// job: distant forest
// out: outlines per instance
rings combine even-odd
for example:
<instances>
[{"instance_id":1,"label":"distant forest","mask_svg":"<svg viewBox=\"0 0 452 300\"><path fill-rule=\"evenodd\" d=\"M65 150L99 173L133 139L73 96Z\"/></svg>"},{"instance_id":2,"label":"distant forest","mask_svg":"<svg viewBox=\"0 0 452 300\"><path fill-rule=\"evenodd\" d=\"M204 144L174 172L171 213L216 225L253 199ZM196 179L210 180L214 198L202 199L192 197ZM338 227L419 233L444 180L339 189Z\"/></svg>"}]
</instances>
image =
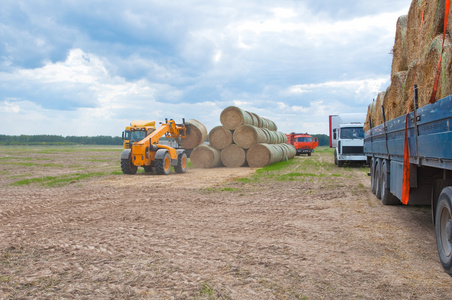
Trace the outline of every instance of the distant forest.
<instances>
[{"instance_id":1,"label":"distant forest","mask_svg":"<svg viewBox=\"0 0 452 300\"><path fill-rule=\"evenodd\" d=\"M101 136L96 136L92 137L88 136L66 136L66 137L55 135L22 135L18 136L4 135L0 135L0 145L74 145L78 144L87 145L122 145L123 142L121 137Z\"/></svg>"},{"instance_id":2,"label":"distant forest","mask_svg":"<svg viewBox=\"0 0 452 300\"><path fill-rule=\"evenodd\" d=\"M88 136L66 136L66 137L55 135L22 135L18 136L4 135L0 135L0 145L122 145L123 141L121 137L103 136L96 136L92 137ZM322 134L311 135L319 139L319 146L329 146L329 136Z\"/></svg>"},{"instance_id":3,"label":"distant forest","mask_svg":"<svg viewBox=\"0 0 452 300\"><path fill-rule=\"evenodd\" d=\"M319 141L319 146L329 146L329 136L324 134L314 134L310 135L313 137L317 137Z\"/></svg>"}]
</instances>

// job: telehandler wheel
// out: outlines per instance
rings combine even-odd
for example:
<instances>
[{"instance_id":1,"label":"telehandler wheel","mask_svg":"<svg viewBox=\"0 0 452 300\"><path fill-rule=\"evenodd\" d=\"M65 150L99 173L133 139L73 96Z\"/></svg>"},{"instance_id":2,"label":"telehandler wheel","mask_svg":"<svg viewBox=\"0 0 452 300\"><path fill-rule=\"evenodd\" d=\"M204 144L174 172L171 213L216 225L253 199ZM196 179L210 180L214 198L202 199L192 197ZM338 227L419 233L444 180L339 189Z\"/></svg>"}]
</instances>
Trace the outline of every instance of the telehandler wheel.
<instances>
[{"instance_id":1,"label":"telehandler wheel","mask_svg":"<svg viewBox=\"0 0 452 300\"><path fill-rule=\"evenodd\" d=\"M131 158L130 155L128 159L121 159L121 167L123 174L136 174L137 170L137 166L136 166L132 164Z\"/></svg>"},{"instance_id":2,"label":"telehandler wheel","mask_svg":"<svg viewBox=\"0 0 452 300\"><path fill-rule=\"evenodd\" d=\"M169 153L166 153L162 159L156 159L155 161L155 165L156 173L159 175L167 175L170 173L171 165L171 159Z\"/></svg>"},{"instance_id":3,"label":"telehandler wheel","mask_svg":"<svg viewBox=\"0 0 452 300\"><path fill-rule=\"evenodd\" d=\"M185 152L184 152L178 155L178 161L177 166L174 167L175 172L178 173L184 173L186 172L187 160L187 156Z\"/></svg>"},{"instance_id":4,"label":"telehandler wheel","mask_svg":"<svg viewBox=\"0 0 452 300\"><path fill-rule=\"evenodd\" d=\"M452 276L452 209L452 205L451 201L452 197L452 187L445 187L442 191L439 197L436 210L435 227L436 234L437 248L440 260L445 272Z\"/></svg>"}]
</instances>

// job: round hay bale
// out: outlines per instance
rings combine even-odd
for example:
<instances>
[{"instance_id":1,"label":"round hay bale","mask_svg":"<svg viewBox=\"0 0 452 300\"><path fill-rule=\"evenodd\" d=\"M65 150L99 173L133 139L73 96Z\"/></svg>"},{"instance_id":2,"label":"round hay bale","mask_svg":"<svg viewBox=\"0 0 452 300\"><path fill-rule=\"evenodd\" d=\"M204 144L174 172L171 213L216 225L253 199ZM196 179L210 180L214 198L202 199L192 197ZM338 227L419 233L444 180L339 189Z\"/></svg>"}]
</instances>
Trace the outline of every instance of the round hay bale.
<instances>
[{"instance_id":1,"label":"round hay bale","mask_svg":"<svg viewBox=\"0 0 452 300\"><path fill-rule=\"evenodd\" d=\"M202 144L207 138L207 130L205 126L200 122L194 119L189 119L191 120L186 121L186 137L181 139L180 143L182 148L187 149L193 149Z\"/></svg>"},{"instance_id":2,"label":"round hay bale","mask_svg":"<svg viewBox=\"0 0 452 300\"><path fill-rule=\"evenodd\" d=\"M447 96L452 94L452 81L449 79L452 78L452 41L447 36L444 47L444 51L442 59L440 78L438 94L439 98L443 98ZM452 24L452 18L451 21Z\"/></svg>"},{"instance_id":3,"label":"round hay bale","mask_svg":"<svg viewBox=\"0 0 452 300\"><path fill-rule=\"evenodd\" d=\"M257 122L257 123L254 124L254 126L256 126L260 128L264 127L263 126L262 120L257 114L253 113L251 113L254 117Z\"/></svg>"},{"instance_id":4,"label":"round hay bale","mask_svg":"<svg viewBox=\"0 0 452 300\"><path fill-rule=\"evenodd\" d=\"M294 157L296 153L296 150L293 145L285 144L256 144L250 148L247 152L246 158L249 166L258 168L263 167L281 161L290 159Z\"/></svg>"},{"instance_id":5,"label":"round hay bale","mask_svg":"<svg viewBox=\"0 0 452 300\"><path fill-rule=\"evenodd\" d=\"M377 97L377 98L375 102L374 109L372 113L372 124L374 127L383 123L383 121L381 111L381 107L383 103L386 93L387 92L380 92ZM387 91L389 88L388 86L388 88Z\"/></svg>"},{"instance_id":6,"label":"round hay bale","mask_svg":"<svg viewBox=\"0 0 452 300\"><path fill-rule=\"evenodd\" d=\"M262 129L255 126L249 125L242 125L235 130L233 134L233 142L242 148L247 149L257 143L264 143L267 141L267 137Z\"/></svg>"},{"instance_id":7,"label":"round hay bale","mask_svg":"<svg viewBox=\"0 0 452 300\"><path fill-rule=\"evenodd\" d=\"M399 17L397 21L396 30L395 40L392 53L393 53L392 67L391 74L391 78L395 74L399 72L408 70L407 49L407 43L406 39L407 29L407 22L408 16L404 15Z\"/></svg>"},{"instance_id":8,"label":"round hay bale","mask_svg":"<svg viewBox=\"0 0 452 300\"><path fill-rule=\"evenodd\" d=\"M224 166L232 168L235 167L240 167L245 165L246 161L246 151L242 148L236 144L232 144L222 150L221 153L221 161Z\"/></svg>"},{"instance_id":9,"label":"round hay bale","mask_svg":"<svg viewBox=\"0 0 452 300\"><path fill-rule=\"evenodd\" d=\"M221 156L220 151L208 145L200 145L193 150L191 154L190 159L192 163L195 168L212 168L221 166Z\"/></svg>"},{"instance_id":10,"label":"round hay bale","mask_svg":"<svg viewBox=\"0 0 452 300\"><path fill-rule=\"evenodd\" d=\"M429 50L425 55L421 57L420 63L420 67L416 75L415 81L419 88L419 108L429 104L430 98L432 93L439 60L441 55L442 35L438 35L430 44Z\"/></svg>"},{"instance_id":11,"label":"round hay bale","mask_svg":"<svg viewBox=\"0 0 452 300\"><path fill-rule=\"evenodd\" d=\"M402 113L406 113L408 107L412 112L414 105L413 106L414 92L414 84L420 84L416 81L416 77L420 66L419 62L416 60L410 64L405 81L405 85L402 103L403 108L404 106L404 112Z\"/></svg>"},{"instance_id":12,"label":"round hay bale","mask_svg":"<svg viewBox=\"0 0 452 300\"><path fill-rule=\"evenodd\" d=\"M408 71L402 71L394 74L391 79L391 87L387 95L384 99L383 105L385 109L386 119L387 121L393 119L402 115L406 113L407 108L403 102L404 94L405 83L407 76Z\"/></svg>"},{"instance_id":13,"label":"round hay bale","mask_svg":"<svg viewBox=\"0 0 452 300\"><path fill-rule=\"evenodd\" d=\"M269 119L262 117L261 118L261 119L263 123L263 127L267 128L272 131L276 131L277 129L277 127L275 123Z\"/></svg>"},{"instance_id":14,"label":"round hay bale","mask_svg":"<svg viewBox=\"0 0 452 300\"><path fill-rule=\"evenodd\" d=\"M234 130L238 128L240 126L246 124L253 124L253 119L250 113L238 107L234 106L229 106L222 111L220 115L220 121L223 126L230 130Z\"/></svg>"},{"instance_id":15,"label":"round hay bale","mask_svg":"<svg viewBox=\"0 0 452 300\"><path fill-rule=\"evenodd\" d=\"M367 130L371 129L371 124L373 128L374 126L372 119L372 112L374 111L375 105L375 101L374 101L368 105L368 108L366 117L364 125L364 131L369 131ZM371 123L372 121L372 124L369 123Z\"/></svg>"},{"instance_id":16,"label":"round hay bale","mask_svg":"<svg viewBox=\"0 0 452 300\"><path fill-rule=\"evenodd\" d=\"M233 136L232 131L223 126L215 126L209 133L209 140L210 146L211 146L216 149L220 150L232 144L233 140Z\"/></svg>"}]
</instances>

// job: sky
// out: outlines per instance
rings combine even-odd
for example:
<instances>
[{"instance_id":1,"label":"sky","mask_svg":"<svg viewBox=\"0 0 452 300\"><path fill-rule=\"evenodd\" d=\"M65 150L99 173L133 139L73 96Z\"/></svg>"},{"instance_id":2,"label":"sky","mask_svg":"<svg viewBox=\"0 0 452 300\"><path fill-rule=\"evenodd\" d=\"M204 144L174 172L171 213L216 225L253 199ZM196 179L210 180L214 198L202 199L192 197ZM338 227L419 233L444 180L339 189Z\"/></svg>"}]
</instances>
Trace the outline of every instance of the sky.
<instances>
[{"instance_id":1,"label":"sky","mask_svg":"<svg viewBox=\"0 0 452 300\"><path fill-rule=\"evenodd\" d=\"M154 120L161 123L166 118L177 121L195 119L204 124L208 131L220 124L221 110L233 105L274 121L281 132L307 132L313 134L328 134L328 115L346 115L363 122L369 105L378 94L389 86L395 30L398 17L407 14L411 1L407 0L280 0L276 1L260 0L187 0L183 1L145 0L54 0L39 1L3 0L0 9L0 135L43 134L69 136L120 136L125 127L133 120Z\"/></svg>"}]
</instances>

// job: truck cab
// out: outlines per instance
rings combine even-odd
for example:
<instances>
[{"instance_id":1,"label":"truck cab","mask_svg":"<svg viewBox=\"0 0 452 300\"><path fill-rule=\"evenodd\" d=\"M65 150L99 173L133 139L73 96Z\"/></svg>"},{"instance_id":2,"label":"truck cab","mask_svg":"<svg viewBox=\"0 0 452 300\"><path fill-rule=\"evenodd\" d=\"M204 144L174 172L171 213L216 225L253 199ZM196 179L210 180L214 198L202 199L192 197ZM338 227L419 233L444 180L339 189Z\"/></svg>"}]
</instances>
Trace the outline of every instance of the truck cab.
<instances>
[{"instance_id":1,"label":"truck cab","mask_svg":"<svg viewBox=\"0 0 452 300\"><path fill-rule=\"evenodd\" d=\"M363 147L364 143L364 136L363 123L359 122L354 122L350 123L340 123L337 127L332 129L332 140L334 140L336 145L335 149L334 158L335 164L341 168L345 162L359 162L366 163L367 157L365 156Z\"/></svg>"},{"instance_id":2,"label":"truck cab","mask_svg":"<svg viewBox=\"0 0 452 300\"><path fill-rule=\"evenodd\" d=\"M286 134L288 142L288 144L292 144L296 149L296 155L305 154L306 154L311 157L311 154L318 145L318 139L317 137L313 137L307 133L295 133L293 132L289 134Z\"/></svg>"}]
</instances>

